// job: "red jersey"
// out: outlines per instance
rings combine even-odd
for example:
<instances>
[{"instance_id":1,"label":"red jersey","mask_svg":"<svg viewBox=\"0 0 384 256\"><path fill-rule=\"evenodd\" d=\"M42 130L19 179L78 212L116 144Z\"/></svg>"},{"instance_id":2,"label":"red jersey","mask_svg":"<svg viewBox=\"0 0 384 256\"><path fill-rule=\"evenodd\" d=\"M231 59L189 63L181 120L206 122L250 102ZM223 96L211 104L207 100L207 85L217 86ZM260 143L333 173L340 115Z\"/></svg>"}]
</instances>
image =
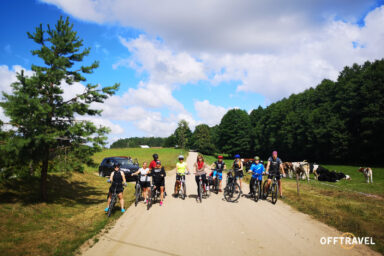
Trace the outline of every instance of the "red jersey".
<instances>
[{"instance_id":1,"label":"red jersey","mask_svg":"<svg viewBox=\"0 0 384 256\"><path fill-rule=\"evenodd\" d=\"M154 160L153 159L150 163L149 168L150 170L156 167L156 161Z\"/></svg>"}]
</instances>

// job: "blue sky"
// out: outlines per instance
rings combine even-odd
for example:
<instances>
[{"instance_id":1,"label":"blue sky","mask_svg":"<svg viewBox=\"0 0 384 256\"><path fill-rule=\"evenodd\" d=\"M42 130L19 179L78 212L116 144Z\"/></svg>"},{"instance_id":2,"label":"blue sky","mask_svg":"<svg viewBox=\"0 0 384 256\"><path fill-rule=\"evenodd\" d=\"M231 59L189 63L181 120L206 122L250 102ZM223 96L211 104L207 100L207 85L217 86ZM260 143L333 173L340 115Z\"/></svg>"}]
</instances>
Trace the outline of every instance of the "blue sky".
<instances>
[{"instance_id":1,"label":"blue sky","mask_svg":"<svg viewBox=\"0 0 384 256\"><path fill-rule=\"evenodd\" d=\"M119 81L121 86L116 96L110 99L103 105L95 106L104 110L102 117L89 118L99 124L109 126L112 130L109 141L132 136L167 136L172 133L180 119L186 119L192 128L199 123L218 124L222 116L228 109L236 107L250 111L260 105L264 107L273 102L316 85L324 78L336 79L337 75L344 66L382 58L384 54L383 39L384 1L357 1L351 0L303 2L299 0L278 2L242 0L237 2L222 0L213 0L209 6L202 1L153 1L147 5L142 1L125 1L121 0L101 1L82 0L76 1L52 0L31 1L23 0L1 2L0 15L1 27L0 48L0 90L10 92L9 84L14 80L15 71L22 69L30 70L31 64L41 62L29 52L37 46L27 37L26 32L32 32L40 23L53 25L60 16L69 17L80 37L84 39L84 45L93 48L84 62L100 61L100 67L91 75L87 77L89 82L107 86ZM82 89L83 85L66 88L68 96ZM0 109L0 119L7 119Z\"/></svg>"}]
</instances>

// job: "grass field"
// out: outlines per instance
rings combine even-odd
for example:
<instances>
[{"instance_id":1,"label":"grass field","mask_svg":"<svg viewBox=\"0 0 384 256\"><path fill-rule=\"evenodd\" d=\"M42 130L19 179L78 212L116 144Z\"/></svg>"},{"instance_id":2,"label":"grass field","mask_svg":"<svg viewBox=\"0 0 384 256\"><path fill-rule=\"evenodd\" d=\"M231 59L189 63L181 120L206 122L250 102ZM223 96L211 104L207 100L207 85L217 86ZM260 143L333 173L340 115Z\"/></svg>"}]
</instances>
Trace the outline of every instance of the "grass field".
<instances>
[{"instance_id":1,"label":"grass field","mask_svg":"<svg viewBox=\"0 0 384 256\"><path fill-rule=\"evenodd\" d=\"M78 247L98 233L107 225L121 216L120 207L118 203L111 218L107 218L104 212L106 206L107 192L110 185L106 182L107 178L98 177L96 168L86 167L86 171L82 173L50 173L48 179L49 203L38 202L39 181L38 177L32 177L27 180L13 179L0 184L0 251L2 256L33 255L54 255L61 256L74 254ZM152 160L152 154L156 152L167 170L174 168L179 154L187 155L185 151L174 149L161 148L163 149L107 149L94 155L93 159L99 164L104 157L111 156L130 156L139 160L139 162ZM134 183L129 183L124 192L125 208L133 202Z\"/></svg>"}]
</instances>

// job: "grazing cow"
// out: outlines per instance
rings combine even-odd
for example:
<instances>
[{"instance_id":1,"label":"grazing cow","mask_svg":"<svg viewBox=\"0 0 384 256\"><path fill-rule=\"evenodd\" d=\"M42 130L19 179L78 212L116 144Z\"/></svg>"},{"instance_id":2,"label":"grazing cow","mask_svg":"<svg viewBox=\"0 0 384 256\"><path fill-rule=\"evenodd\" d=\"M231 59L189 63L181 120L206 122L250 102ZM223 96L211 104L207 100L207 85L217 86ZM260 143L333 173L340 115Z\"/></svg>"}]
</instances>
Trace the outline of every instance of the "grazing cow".
<instances>
[{"instance_id":1,"label":"grazing cow","mask_svg":"<svg viewBox=\"0 0 384 256\"><path fill-rule=\"evenodd\" d=\"M285 173L288 174L289 178L292 178L293 176L293 172L294 172L292 163L290 162L284 162L283 164L283 168Z\"/></svg>"},{"instance_id":2,"label":"grazing cow","mask_svg":"<svg viewBox=\"0 0 384 256\"><path fill-rule=\"evenodd\" d=\"M318 164L314 163L310 163L310 174L314 173L317 169L319 166Z\"/></svg>"},{"instance_id":3,"label":"grazing cow","mask_svg":"<svg viewBox=\"0 0 384 256\"><path fill-rule=\"evenodd\" d=\"M301 177L302 177L302 179L306 177L308 182L309 182L310 177L309 176L309 163L305 161L301 162L292 162L293 172L294 173L295 173Z\"/></svg>"},{"instance_id":4,"label":"grazing cow","mask_svg":"<svg viewBox=\"0 0 384 256\"><path fill-rule=\"evenodd\" d=\"M369 183L373 183L373 173L371 168L367 167L363 168L365 167L361 167L357 170L362 173L363 173L366 179L366 182Z\"/></svg>"}]
</instances>

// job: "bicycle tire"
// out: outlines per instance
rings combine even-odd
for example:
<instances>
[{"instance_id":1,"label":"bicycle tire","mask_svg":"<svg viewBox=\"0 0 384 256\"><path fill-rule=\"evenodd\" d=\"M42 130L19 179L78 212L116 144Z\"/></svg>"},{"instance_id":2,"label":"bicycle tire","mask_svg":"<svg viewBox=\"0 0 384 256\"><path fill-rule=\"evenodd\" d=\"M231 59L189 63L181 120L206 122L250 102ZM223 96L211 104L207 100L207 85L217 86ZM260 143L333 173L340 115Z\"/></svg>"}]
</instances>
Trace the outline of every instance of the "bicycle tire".
<instances>
[{"instance_id":1,"label":"bicycle tire","mask_svg":"<svg viewBox=\"0 0 384 256\"><path fill-rule=\"evenodd\" d=\"M272 193L271 191L272 197L272 204L276 204L277 200L277 195L278 197L277 191L278 193L277 185L273 183L272 186Z\"/></svg>"},{"instance_id":2,"label":"bicycle tire","mask_svg":"<svg viewBox=\"0 0 384 256\"><path fill-rule=\"evenodd\" d=\"M136 184L135 193L135 207L136 207L139 201L141 192L141 189L139 184Z\"/></svg>"},{"instance_id":3,"label":"bicycle tire","mask_svg":"<svg viewBox=\"0 0 384 256\"><path fill-rule=\"evenodd\" d=\"M108 211L107 213L108 217L110 217L116 202L116 195L114 195L113 197L112 195L111 201L109 205Z\"/></svg>"},{"instance_id":4,"label":"bicycle tire","mask_svg":"<svg viewBox=\"0 0 384 256\"><path fill-rule=\"evenodd\" d=\"M257 202L259 198L259 185L257 181L252 185L253 191L253 193L254 201Z\"/></svg>"},{"instance_id":5,"label":"bicycle tire","mask_svg":"<svg viewBox=\"0 0 384 256\"><path fill-rule=\"evenodd\" d=\"M148 198L147 206L147 210L149 210L152 204L152 190L151 188L148 192L147 198Z\"/></svg>"},{"instance_id":6,"label":"bicycle tire","mask_svg":"<svg viewBox=\"0 0 384 256\"><path fill-rule=\"evenodd\" d=\"M202 186L201 182L199 182L198 191L198 198L201 204L202 200Z\"/></svg>"},{"instance_id":7,"label":"bicycle tire","mask_svg":"<svg viewBox=\"0 0 384 256\"><path fill-rule=\"evenodd\" d=\"M183 200L185 200L186 194L186 186L184 182L182 185L182 192L181 196Z\"/></svg>"}]
</instances>

